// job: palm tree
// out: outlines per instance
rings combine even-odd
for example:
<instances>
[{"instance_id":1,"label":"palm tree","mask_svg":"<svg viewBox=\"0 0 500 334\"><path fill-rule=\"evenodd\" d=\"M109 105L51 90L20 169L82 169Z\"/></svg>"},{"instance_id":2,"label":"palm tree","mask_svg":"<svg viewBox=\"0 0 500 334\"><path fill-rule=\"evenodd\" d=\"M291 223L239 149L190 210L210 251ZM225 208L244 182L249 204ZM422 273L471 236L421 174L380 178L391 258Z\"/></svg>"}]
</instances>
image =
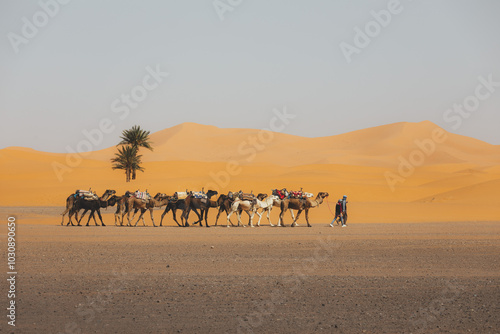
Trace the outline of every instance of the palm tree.
<instances>
[{"instance_id":1,"label":"palm tree","mask_svg":"<svg viewBox=\"0 0 500 334\"><path fill-rule=\"evenodd\" d=\"M137 148L130 146L125 146L118 148L118 153L115 153L115 157L110 161L113 163L112 168L114 170L118 169L125 170L126 178L126 182L130 182L132 174L135 174L135 170L144 171L144 168L140 166L141 160L142 155L137 155L138 151Z\"/></svg>"},{"instance_id":2,"label":"palm tree","mask_svg":"<svg viewBox=\"0 0 500 334\"><path fill-rule=\"evenodd\" d=\"M133 148L136 148L138 153L139 148L143 147L153 151L149 137L150 131L141 130L140 126L135 125L131 129L123 131L121 137L122 141L117 145L129 145ZM136 179L136 173L135 168L132 172L132 179Z\"/></svg>"}]
</instances>

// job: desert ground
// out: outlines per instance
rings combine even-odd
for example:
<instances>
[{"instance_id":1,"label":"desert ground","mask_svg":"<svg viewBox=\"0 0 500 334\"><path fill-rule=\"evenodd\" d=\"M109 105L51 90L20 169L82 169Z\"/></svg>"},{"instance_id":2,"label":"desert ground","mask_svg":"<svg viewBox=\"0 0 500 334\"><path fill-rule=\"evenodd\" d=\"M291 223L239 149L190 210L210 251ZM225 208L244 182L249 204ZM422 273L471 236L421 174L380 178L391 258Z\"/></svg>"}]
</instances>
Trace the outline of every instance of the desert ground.
<instances>
[{"instance_id":1,"label":"desert ground","mask_svg":"<svg viewBox=\"0 0 500 334\"><path fill-rule=\"evenodd\" d=\"M500 285L500 146L447 132L430 122L391 124L330 137L308 138L250 129L223 129L188 122L151 134L154 150L141 152L146 171L128 184L122 171L112 171L110 161L117 147L85 153L47 153L21 147L0 149L0 216L4 221L0 240L6 245L8 216L17 217L17 324L14 333L223 333L500 333ZM269 194L272 188L330 193L328 199L310 212L311 228L306 228L303 214L297 227L270 227L264 217L260 227L214 227L215 209L209 212L209 227L178 228L168 213L165 226L153 228L148 212L145 217L148 227L115 227L112 207L102 210L106 227L60 226L66 198L76 190L91 188L100 195L111 188L119 195L139 189L153 194L190 190L242 191ZM336 200L348 194L349 226L329 228ZM0 332L13 332L4 318ZM274 209L270 218L276 224L279 210ZM157 224L164 209L154 209ZM292 223L287 212L284 223ZM7 260L6 252L1 252L4 264ZM218 223L225 225L225 214Z\"/></svg>"},{"instance_id":2,"label":"desert ground","mask_svg":"<svg viewBox=\"0 0 500 334\"><path fill-rule=\"evenodd\" d=\"M346 228L327 226L328 222L314 223L312 227L279 228L265 225L259 228L241 227L177 227L169 214L166 227L154 227L147 219L148 227L114 227L112 213L104 214L106 227L68 227L60 225L60 207L1 207L1 217L15 215L17 219L18 256L18 315L15 333L310 333L496 333L500 331L499 305L500 295L500 226L497 222L373 223L350 222ZM1 332L13 332L4 320ZM6 242L6 227L3 223L2 244ZM153 212L158 219L161 209Z\"/></svg>"}]
</instances>

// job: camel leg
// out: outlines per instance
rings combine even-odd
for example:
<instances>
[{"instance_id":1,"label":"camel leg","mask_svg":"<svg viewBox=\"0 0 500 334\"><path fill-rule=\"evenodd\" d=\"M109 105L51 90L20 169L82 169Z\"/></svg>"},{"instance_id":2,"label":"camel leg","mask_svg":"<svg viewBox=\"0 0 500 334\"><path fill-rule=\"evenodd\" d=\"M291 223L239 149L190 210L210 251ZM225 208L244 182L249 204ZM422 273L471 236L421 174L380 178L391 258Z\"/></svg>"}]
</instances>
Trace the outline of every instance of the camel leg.
<instances>
[{"instance_id":1,"label":"camel leg","mask_svg":"<svg viewBox=\"0 0 500 334\"><path fill-rule=\"evenodd\" d=\"M303 210L298 210L297 215L291 226L294 227L294 226L298 226L298 224L296 222L298 219L300 215Z\"/></svg>"},{"instance_id":2,"label":"camel leg","mask_svg":"<svg viewBox=\"0 0 500 334\"><path fill-rule=\"evenodd\" d=\"M192 223L194 224L192 225L200 223L200 227L203 227L203 217L205 209L201 208L200 209L200 213L197 212L199 211L195 211L195 213L196 213L198 217L198 221L196 223Z\"/></svg>"},{"instance_id":3,"label":"camel leg","mask_svg":"<svg viewBox=\"0 0 500 334\"><path fill-rule=\"evenodd\" d=\"M135 209L135 211L132 217L131 221L132 223L130 224L132 224L136 213L138 209ZM141 216L140 214L138 218L138 219L135 224L134 227L136 227L139 220L140 220Z\"/></svg>"},{"instance_id":4,"label":"camel leg","mask_svg":"<svg viewBox=\"0 0 500 334\"><path fill-rule=\"evenodd\" d=\"M95 226L99 226L96 220L95 213L97 211L93 211L92 214L92 216L94 220Z\"/></svg>"},{"instance_id":5,"label":"camel leg","mask_svg":"<svg viewBox=\"0 0 500 334\"><path fill-rule=\"evenodd\" d=\"M181 214L181 226L185 226L185 222L186 223L184 218Z\"/></svg>"},{"instance_id":6,"label":"camel leg","mask_svg":"<svg viewBox=\"0 0 500 334\"><path fill-rule=\"evenodd\" d=\"M188 222L189 215L191 210L191 208L186 208L183 212L182 216L185 222L184 226L187 227L191 226L190 225Z\"/></svg>"},{"instance_id":7,"label":"camel leg","mask_svg":"<svg viewBox=\"0 0 500 334\"><path fill-rule=\"evenodd\" d=\"M178 223L177 219L176 218L176 210L174 209L172 209L173 217L173 219L179 227L184 226L184 222L182 216L181 214L181 219L182 225Z\"/></svg>"},{"instance_id":8,"label":"camel leg","mask_svg":"<svg viewBox=\"0 0 500 334\"><path fill-rule=\"evenodd\" d=\"M69 226L70 222L73 227L74 225L72 221L72 217L74 213L73 209L72 211L71 209L68 215L69 216L69 220L66 226Z\"/></svg>"},{"instance_id":9,"label":"camel leg","mask_svg":"<svg viewBox=\"0 0 500 334\"><path fill-rule=\"evenodd\" d=\"M151 208L150 211L151 219L154 227L158 227L155 225L153 214L153 208Z\"/></svg>"},{"instance_id":10,"label":"camel leg","mask_svg":"<svg viewBox=\"0 0 500 334\"><path fill-rule=\"evenodd\" d=\"M224 209L222 206L218 208L220 209L219 210L218 213L216 217L216 220L214 226L217 226L218 220L221 213Z\"/></svg>"},{"instance_id":11,"label":"camel leg","mask_svg":"<svg viewBox=\"0 0 500 334\"><path fill-rule=\"evenodd\" d=\"M296 223L296 220L293 215L293 210L290 210L292 218L294 221L294 226L300 226L298 225L300 224ZM298 221L298 216L297 219Z\"/></svg>"},{"instance_id":12,"label":"camel leg","mask_svg":"<svg viewBox=\"0 0 500 334\"><path fill-rule=\"evenodd\" d=\"M124 210L121 215L121 221L120 223L122 227L123 225L125 215L129 212L128 211L124 209ZM130 225L129 221L126 226L130 226ZM127 220L129 217L130 216L127 216Z\"/></svg>"},{"instance_id":13,"label":"camel leg","mask_svg":"<svg viewBox=\"0 0 500 334\"><path fill-rule=\"evenodd\" d=\"M305 210L305 216L308 228L309 227L311 227L310 223L309 222L309 218L308 213L309 215L309 210L307 207Z\"/></svg>"},{"instance_id":14,"label":"camel leg","mask_svg":"<svg viewBox=\"0 0 500 334\"><path fill-rule=\"evenodd\" d=\"M284 212L287 210L283 208L282 207L282 211L280 212L278 224L279 228L280 226L285 227L285 224L283 218Z\"/></svg>"},{"instance_id":15,"label":"camel leg","mask_svg":"<svg viewBox=\"0 0 500 334\"><path fill-rule=\"evenodd\" d=\"M142 218L143 226L146 226L144 218L144 214L146 210L147 209L141 209L140 217L139 215L137 222L136 220L135 226L137 226L138 223Z\"/></svg>"},{"instance_id":16,"label":"camel leg","mask_svg":"<svg viewBox=\"0 0 500 334\"><path fill-rule=\"evenodd\" d=\"M128 220L132 222L134 220L135 216L139 210L140 209L136 208L135 207L134 212L131 219ZM129 211L129 216L130 214L130 209Z\"/></svg>"},{"instance_id":17,"label":"camel leg","mask_svg":"<svg viewBox=\"0 0 500 334\"><path fill-rule=\"evenodd\" d=\"M270 225L272 227L274 226L271 221L270 218L270 214L272 209L272 205L267 211L267 218Z\"/></svg>"},{"instance_id":18,"label":"camel leg","mask_svg":"<svg viewBox=\"0 0 500 334\"><path fill-rule=\"evenodd\" d=\"M131 221L130 217L131 209L129 208L127 212L127 219L128 221L127 226L131 226Z\"/></svg>"},{"instance_id":19,"label":"camel leg","mask_svg":"<svg viewBox=\"0 0 500 334\"><path fill-rule=\"evenodd\" d=\"M141 213L138 218L134 226L135 227L137 227L137 225L139 221L142 218L143 214L142 210L141 209ZM133 221L134 217L132 217L132 219ZM134 215L135 216L135 212Z\"/></svg>"},{"instance_id":20,"label":"camel leg","mask_svg":"<svg viewBox=\"0 0 500 334\"><path fill-rule=\"evenodd\" d=\"M162 226L162 222L165 215L168 213L169 209L168 204L161 216L160 226Z\"/></svg>"},{"instance_id":21,"label":"camel leg","mask_svg":"<svg viewBox=\"0 0 500 334\"><path fill-rule=\"evenodd\" d=\"M260 223L262 216L262 215L264 211L261 213L259 213L256 211L253 213L256 214L259 216L259 219L257 223L257 226L260 227Z\"/></svg>"},{"instance_id":22,"label":"camel leg","mask_svg":"<svg viewBox=\"0 0 500 334\"><path fill-rule=\"evenodd\" d=\"M208 225L208 221L207 220L209 208L207 207L205 210L205 216L204 214L205 223L206 227L211 227Z\"/></svg>"},{"instance_id":23,"label":"camel leg","mask_svg":"<svg viewBox=\"0 0 500 334\"><path fill-rule=\"evenodd\" d=\"M231 211L227 214L227 218L226 227L229 227L230 218L231 216L235 211ZM235 226L234 225L234 224L231 223L231 225Z\"/></svg>"},{"instance_id":24,"label":"camel leg","mask_svg":"<svg viewBox=\"0 0 500 334\"><path fill-rule=\"evenodd\" d=\"M100 211L100 209L96 210L97 213L101 223L101 226L106 226L103 221L102 218ZM94 219L95 221L95 217L94 215ZM96 226L98 226L97 223Z\"/></svg>"},{"instance_id":25,"label":"camel leg","mask_svg":"<svg viewBox=\"0 0 500 334\"><path fill-rule=\"evenodd\" d=\"M238 224L238 228L239 226L243 226L245 225L241 224L241 215L242 211L237 211Z\"/></svg>"},{"instance_id":26,"label":"camel leg","mask_svg":"<svg viewBox=\"0 0 500 334\"><path fill-rule=\"evenodd\" d=\"M90 209L85 209L83 213L78 221L79 222L80 222L89 210Z\"/></svg>"},{"instance_id":27,"label":"camel leg","mask_svg":"<svg viewBox=\"0 0 500 334\"><path fill-rule=\"evenodd\" d=\"M253 227L254 227L253 224L253 216L250 212L249 210L245 210L245 211L247 214L249 218L249 221L248 226Z\"/></svg>"},{"instance_id":28,"label":"camel leg","mask_svg":"<svg viewBox=\"0 0 500 334\"><path fill-rule=\"evenodd\" d=\"M70 210L70 208L68 207L66 207L66 210L61 214L62 216L61 226L64 225L64 217Z\"/></svg>"},{"instance_id":29,"label":"camel leg","mask_svg":"<svg viewBox=\"0 0 500 334\"><path fill-rule=\"evenodd\" d=\"M230 213L231 209L229 208L225 208L226 214L226 216ZM233 227L235 226L229 218L229 221Z\"/></svg>"},{"instance_id":30,"label":"camel leg","mask_svg":"<svg viewBox=\"0 0 500 334\"><path fill-rule=\"evenodd\" d=\"M96 222L94 214L94 210L91 210L91 214L90 212L86 226L89 226L90 219L93 218L94 218L95 224L97 227L97 222ZM83 214L80 218L79 224L83 217Z\"/></svg>"},{"instance_id":31,"label":"camel leg","mask_svg":"<svg viewBox=\"0 0 500 334\"><path fill-rule=\"evenodd\" d=\"M132 227L132 225L133 221L135 217L135 216L139 210L139 208L135 208L134 211L134 212L132 216L132 218L129 218L129 221ZM128 217L130 217L130 212L130 211L129 209ZM140 219L140 215L138 219L139 221ZM134 225L137 226L137 223ZM142 214L142 211L141 212Z\"/></svg>"}]
</instances>

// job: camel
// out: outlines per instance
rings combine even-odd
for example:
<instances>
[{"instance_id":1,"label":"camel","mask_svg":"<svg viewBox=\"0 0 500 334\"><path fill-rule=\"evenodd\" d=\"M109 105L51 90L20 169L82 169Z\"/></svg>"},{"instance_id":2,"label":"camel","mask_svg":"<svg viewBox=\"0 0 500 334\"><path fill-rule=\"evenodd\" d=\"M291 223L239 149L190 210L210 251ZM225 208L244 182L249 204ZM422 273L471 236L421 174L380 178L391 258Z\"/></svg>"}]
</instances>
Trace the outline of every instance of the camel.
<instances>
[{"instance_id":1,"label":"camel","mask_svg":"<svg viewBox=\"0 0 500 334\"><path fill-rule=\"evenodd\" d=\"M266 211L267 213L267 218L270 225L270 226L274 226L271 222L270 218L270 214L273 207L274 206L276 206L281 205L281 201L279 200L278 196L272 195L266 199L267 195L265 194L259 194L257 197L257 202L255 205L255 212L259 217L259 219L256 226L260 227L260 223L262 216ZM261 213L258 212L259 209L263 209Z\"/></svg>"},{"instance_id":2,"label":"camel","mask_svg":"<svg viewBox=\"0 0 500 334\"><path fill-rule=\"evenodd\" d=\"M234 195L235 193L230 192L228 195L222 194L219 197L216 202L216 206L213 207L219 207L218 213L216 217L215 226L217 226L219 217L221 213L225 211L226 213L226 217L231 211L231 206L234 200ZM233 227L234 225L229 219L229 221Z\"/></svg>"},{"instance_id":3,"label":"camel","mask_svg":"<svg viewBox=\"0 0 500 334\"><path fill-rule=\"evenodd\" d=\"M278 198L273 201L273 207L279 207L281 210L281 204L285 199L282 200ZM293 221L294 219L295 221L295 217L292 209L290 209L290 213ZM281 215L279 215L279 218L278 223L276 226L281 227ZM268 218L270 214L270 212L269 211L268 214ZM271 224L271 226L275 226L274 225Z\"/></svg>"},{"instance_id":4,"label":"camel","mask_svg":"<svg viewBox=\"0 0 500 334\"><path fill-rule=\"evenodd\" d=\"M70 212L77 198L76 194L72 194L66 198L66 207L65 212L61 213L62 217L62 220L61 225L64 225L64 217L67 213L71 221L71 218L68 212ZM116 193L114 190L110 190L108 188L100 198L102 200L107 200L108 198Z\"/></svg>"},{"instance_id":5,"label":"camel","mask_svg":"<svg viewBox=\"0 0 500 334\"><path fill-rule=\"evenodd\" d=\"M160 226L162 226L162 222L165 215L170 211L172 211L174 221L176 222L179 227L183 227L186 226L184 221L184 217L185 216L181 215L181 224L179 224L176 218L176 211L181 209L183 213L186 207L185 204L185 199L177 199L171 196L168 196L169 200L169 201L161 217ZM199 216L197 209L194 209L196 214Z\"/></svg>"},{"instance_id":6,"label":"camel","mask_svg":"<svg viewBox=\"0 0 500 334\"><path fill-rule=\"evenodd\" d=\"M158 193L154 198L150 199L147 203L142 200L132 196L127 199L126 207L127 205L128 222L127 226L132 226L131 224L138 210L141 210L141 213L139 217L134 226L135 228L138 223L141 218L144 226L146 226L144 218L144 214L146 210L149 210L154 227L157 227L154 221L153 212L154 207L160 207L168 204L168 199L166 195ZM130 213L134 208L134 214L130 220Z\"/></svg>"},{"instance_id":7,"label":"camel","mask_svg":"<svg viewBox=\"0 0 500 334\"><path fill-rule=\"evenodd\" d=\"M114 215L115 217L115 227L119 225L116 223L120 223L119 227L120 226L123 226L123 218L127 212L127 208L128 200L133 194L133 192L128 191L122 196L117 197L117 204L116 202L117 207Z\"/></svg>"},{"instance_id":8,"label":"camel","mask_svg":"<svg viewBox=\"0 0 500 334\"><path fill-rule=\"evenodd\" d=\"M253 218L255 214L256 210L256 207L254 202L253 201L245 200L240 200L239 197L232 203L231 207L230 212L227 216L227 222L226 227L229 227L230 218L233 213L237 211L238 222L238 226L242 226L241 221L241 212L244 211L248 214L249 218L249 222L248 225L254 228L253 223Z\"/></svg>"},{"instance_id":9,"label":"camel","mask_svg":"<svg viewBox=\"0 0 500 334\"><path fill-rule=\"evenodd\" d=\"M207 220L208 211L211 206L210 201L212 196L217 195L219 192L212 190L208 190L206 199L194 198L191 192L185 200L185 207L184 211L182 215L185 220L185 226L189 226L188 219L190 211L196 209L200 209L200 215L196 210L195 212L198 216L199 220L192 224L200 223L200 227L204 225L202 225L203 216L205 216L205 223L206 227L209 227Z\"/></svg>"},{"instance_id":10,"label":"camel","mask_svg":"<svg viewBox=\"0 0 500 334\"><path fill-rule=\"evenodd\" d=\"M284 212L288 209L293 209L298 210L297 215L294 220L291 226L293 227L299 225L296 223L302 211L305 211L305 214L308 227L311 227L308 214L310 209L319 206L323 202L324 198L328 197L330 195L326 192L319 192L315 199L313 200L309 198L307 199L286 199L282 200L281 207L280 219L283 223L282 226L285 227L284 221L283 220L283 216Z\"/></svg>"},{"instance_id":11,"label":"camel","mask_svg":"<svg viewBox=\"0 0 500 334\"><path fill-rule=\"evenodd\" d=\"M87 211L91 210L86 226L89 226L90 219L93 218L96 226L99 226L95 218L95 212L97 212L99 218L102 226L106 226L103 221L100 211L101 208L106 208L109 206L113 206L116 204L117 198L114 194L113 196L106 200L86 200L82 198L77 198L69 214L69 221L67 226L71 223L72 227L74 225L71 220L72 215L74 214L77 221L77 226L81 226L80 223ZM84 212L78 220L78 211L84 208Z\"/></svg>"},{"instance_id":12,"label":"camel","mask_svg":"<svg viewBox=\"0 0 500 334\"><path fill-rule=\"evenodd\" d=\"M253 227L253 218L256 213L259 217L259 221L256 223L259 228L262 216L265 211L267 211L267 218L269 222L270 226L276 226L271 223L270 217L270 213L273 206L280 207L281 209L281 201L278 196L272 195L266 199L267 195L260 193L254 201L246 201L236 200L240 203L236 204L232 203L233 206L230 206L230 212L228 215L228 220L233 212L238 212L238 226L241 226L241 212L244 211L250 216L250 220L248 225ZM281 226L281 215L278 222L278 226ZM295 219L293 212L290 210L292 219ZM259 209L263 209L261 213L258 212Z\"/></svg>"}]
</instances>

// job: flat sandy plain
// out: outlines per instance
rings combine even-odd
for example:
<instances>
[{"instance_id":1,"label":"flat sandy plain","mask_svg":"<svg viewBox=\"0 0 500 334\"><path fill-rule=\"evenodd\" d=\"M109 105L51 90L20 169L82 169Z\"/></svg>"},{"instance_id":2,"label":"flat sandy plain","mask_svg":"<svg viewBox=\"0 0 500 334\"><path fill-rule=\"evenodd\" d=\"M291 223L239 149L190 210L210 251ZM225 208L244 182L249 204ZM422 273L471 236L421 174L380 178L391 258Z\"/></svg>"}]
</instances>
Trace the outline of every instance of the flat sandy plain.
<instances>
[{"instance_id":1,"label":"flat sandy plain","mask_svg":"<svg viewBox=\"0 0 500 334\"><path fill-rule=\"evenodd\" d=\"M2 220L15 213L17 220L17 306L16 333L378 333L500 333L500 226L498 222L376 223L350 223L347 228L327 227L328 222L314 223L312 227L281 228L265 226L258 228L195 227L177 228L169 215L166 227L138 227L114 227L111 212L104 215L106 227L64 227L60 225L60 207L1 207ZM2 332L13 332L5 319L0 327ZM6 243L6 224L2 224L2 245ZM2 252L2 262L7 263L6 254ZM1 289L6 289L5 279Z\"/></svg>"}]
</instances>

